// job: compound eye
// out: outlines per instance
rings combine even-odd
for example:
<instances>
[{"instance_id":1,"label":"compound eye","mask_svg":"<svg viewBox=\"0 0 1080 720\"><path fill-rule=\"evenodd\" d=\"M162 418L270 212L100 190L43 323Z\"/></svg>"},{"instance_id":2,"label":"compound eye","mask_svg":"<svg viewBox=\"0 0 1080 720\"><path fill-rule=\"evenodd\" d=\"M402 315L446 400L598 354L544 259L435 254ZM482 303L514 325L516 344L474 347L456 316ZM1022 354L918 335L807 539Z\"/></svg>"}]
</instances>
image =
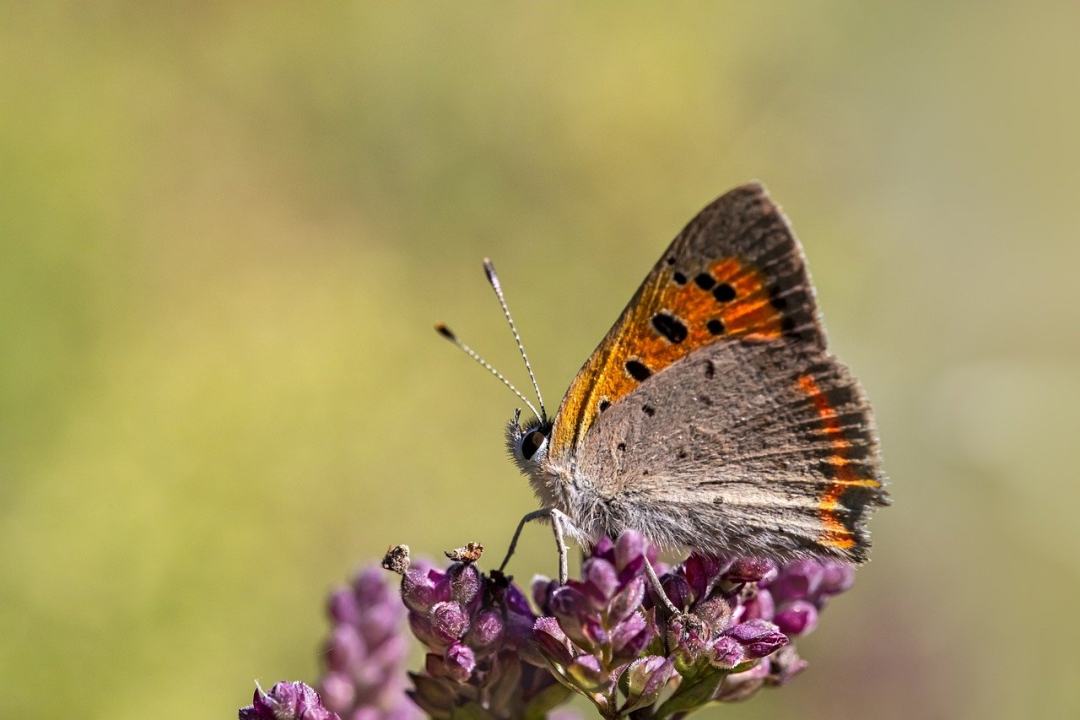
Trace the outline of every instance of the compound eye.
<instances>
[{"instance_id":1,"label":"compound eye","mask_svg":"<svg viewBox=\"0 0 1080 720\"><path fill-rule=\"evenodd\" d=\"M522 440L521 445L521 452L523 457L527 460L531 459L544 443L547 440L545 434L539 430L533 430L526 435Z\"/></svg>"}]
</instances>

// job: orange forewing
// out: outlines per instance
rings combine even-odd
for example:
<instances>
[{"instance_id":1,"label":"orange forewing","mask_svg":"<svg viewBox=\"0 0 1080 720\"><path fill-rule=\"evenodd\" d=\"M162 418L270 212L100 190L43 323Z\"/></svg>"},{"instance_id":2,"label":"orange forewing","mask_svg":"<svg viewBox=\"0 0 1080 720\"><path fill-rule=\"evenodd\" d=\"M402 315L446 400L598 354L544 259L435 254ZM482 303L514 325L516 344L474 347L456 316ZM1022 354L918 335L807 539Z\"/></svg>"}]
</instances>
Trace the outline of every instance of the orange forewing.
<instances>
[{"instance_id":1,"label":"orange forewing","mask_svg":"<svg viewBox=\"0 0 1080 720\"><path fill-rule=\"evenodd\" d=\"M706 289L693 278L686 278L664 264L653 270L611 331L577 375L566 394L555 421L552 452L560 453L575 445L591 426L601 411L633 391L641 381L628 372L627 361L640 362L653 375L701 347L735 337L761 341L775 340L782 336L782 315L771 305L764 274L752 265L732 256L713 262L706 270L716 284ZM654 327L653 320L659 312L673 317L686 329L685 338L674 343ZM713 290L726 284L734 296L729 300L719 300Z\"/></svg>"}]
</instances>

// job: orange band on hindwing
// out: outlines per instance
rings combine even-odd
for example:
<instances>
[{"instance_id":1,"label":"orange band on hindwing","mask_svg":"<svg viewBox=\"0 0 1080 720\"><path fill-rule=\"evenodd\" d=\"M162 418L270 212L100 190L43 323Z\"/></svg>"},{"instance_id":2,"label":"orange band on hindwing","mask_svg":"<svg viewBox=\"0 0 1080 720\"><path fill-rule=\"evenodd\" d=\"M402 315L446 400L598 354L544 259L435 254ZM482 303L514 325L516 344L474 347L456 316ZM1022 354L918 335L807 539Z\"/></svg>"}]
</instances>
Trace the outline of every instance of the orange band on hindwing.
<instances>
[{"instance_id":1,"label":"orange band on hindwing","mask_svg":"<svg viewBox=\"0 0 1080 720\"><path fill-rule=\"evenodd\" d=\"M856 539L852 530L845 526L841 518L843 507L841 500L845 492L852 488L880 488L880 482L872 478L861 477L857 468L858 464L849 457L852 443L843 437L843 431L838 420L837 412L811 375L801 375L797 382L798 389L810 398L816 408L821 424L819 431L829 438L833 453L823 461L832 469L830 480L818 503L820 517L824 526L819 541L824 545L843 550L856 546Z\"/></svg>"}]
</instances>

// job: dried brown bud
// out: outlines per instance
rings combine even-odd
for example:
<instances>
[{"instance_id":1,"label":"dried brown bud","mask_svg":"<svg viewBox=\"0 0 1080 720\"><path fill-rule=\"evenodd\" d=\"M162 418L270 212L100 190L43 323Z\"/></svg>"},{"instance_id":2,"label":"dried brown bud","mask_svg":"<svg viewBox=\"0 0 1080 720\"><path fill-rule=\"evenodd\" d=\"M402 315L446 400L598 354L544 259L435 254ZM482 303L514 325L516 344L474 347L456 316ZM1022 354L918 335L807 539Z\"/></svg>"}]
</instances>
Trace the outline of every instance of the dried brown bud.
<instances>
[{"instance_id":1,"label":"dried brown bud","mask_svg":"<svg viewBox=\"0 0 1080 720\"><path fill-rule=\"evenodd\" d=\"M484 551L484 545L474 542L469 542L466 546L446 551L445 552L446 557L455 562L474 563L480 559Z\"/></svg>"},{"instance_id":2,"label":"dried brown bud","mask_svg":"<svg viewBox=\"0 0 1080 720\"><path fill-rule=\"evenodd\" d=\"M400 575L404 575L409 568L411 563L410 558L410 548L406 545L403 544L389 547L380 565L384 568Z\"/></svg>"}]
</instances>

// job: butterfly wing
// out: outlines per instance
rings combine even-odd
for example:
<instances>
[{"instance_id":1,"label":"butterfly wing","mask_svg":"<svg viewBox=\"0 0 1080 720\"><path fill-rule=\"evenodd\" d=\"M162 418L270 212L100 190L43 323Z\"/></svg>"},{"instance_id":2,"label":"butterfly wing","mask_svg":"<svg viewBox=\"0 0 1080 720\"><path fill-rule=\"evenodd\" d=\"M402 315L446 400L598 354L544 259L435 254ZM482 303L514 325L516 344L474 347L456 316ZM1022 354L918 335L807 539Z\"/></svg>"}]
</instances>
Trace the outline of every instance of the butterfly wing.
<instances>
[{"instance_id":1,"label":"butterfly wing","mask_svg":"<svg viewBox=\"0 0 1080 720\"><path fill-rule=\"evenodd\" d=\"M590 534L617 532L626 526L649 531L654 540L715 550L735 550L779 555L824 554L863 559L868 542L863 524L869 508L887 501L870 411L855 380L827 351L801 249L783 216L759 184L747 184L720 197L695 217L673 242L573 382L556 414L549 453L550 462L570 464L590 486L570 515Z\"/></svg>"},{"instance_id":2,"label":"butterfly wing","mask_svg":"<svg viewBox=\"0 0 1080 720\"><path fill-rule=\"evenodd\" d=\"M702 348L655 375L602 415L575 454L580 474L591 482L591 499L575 513L593 534L608 534L634 527L645 531L662 544L689 546L716 552L729 551L787 557L818 555L864 560L870 543L865 524L870 510L886 502L877 441L868 404L850 372L830 356L786 339L763 343L742 340Z\"/></svg>"},{"instance_id":3,"label":"butterfly wing","mask_svg":"<svg viewBox=\"0 0 1080 720\"><path fill-rule=\"evenodd\" d=\"M824 350L825 344L801 250L782 215L759 184L751 183L732 190L708 205L683 229L651 271L611 329L579 371L556 413L550 451L553 456L569 453L589 431L599 414L637 388L643 381L699 348L740 339L755 342L776 341L786 336L799 339L804 346Z\"/></svg>"}]
</instances>

